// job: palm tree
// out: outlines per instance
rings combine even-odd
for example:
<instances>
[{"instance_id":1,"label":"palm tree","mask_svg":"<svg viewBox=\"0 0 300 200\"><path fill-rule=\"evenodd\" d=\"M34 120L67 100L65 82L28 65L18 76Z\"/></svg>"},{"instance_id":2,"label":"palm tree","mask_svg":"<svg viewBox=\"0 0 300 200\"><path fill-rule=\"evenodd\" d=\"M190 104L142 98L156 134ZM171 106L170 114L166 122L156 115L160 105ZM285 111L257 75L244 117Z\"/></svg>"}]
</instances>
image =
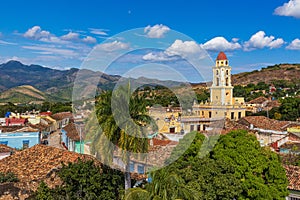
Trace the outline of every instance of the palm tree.
<instances>
[{"instance_id":1,"label":"palm tree","mask_svg":"<svg viewBox=\"0 0 300 200\"><path fill-rule=\"evenodd\" d=\"M146 185L146 189L138 188L133 188L129 189L125 195L124 200L136 200L140 199L147 200L171 200L176 199L178 200L183 199L198 200L201 196L199 192L186 186L185 182L181 176L173 172L169 169L164 168L151 172L152 182Z\"/></svg>"},{"instance_id":2,"label":"palm tree","mask_svg":"<svg viewBox=\"0 0 300 200\"><path fill-rule=\"evenodd\" d=\"M96 102L96 114L103 133L108 140L113 144L118 146L122 153L122 158L125 165L125 189L131 188L130 165L130 157L131 153L146 153L148 150L148 143L146 125L153 123L154 121L151 117L147 115L147 111L144 100L140 97L131 95L130 86L129 83L127 87L119 87L113 92L110 91L104 92L100 95ZM113 154L114 148L108 148L110 149L105 151L110 160Z\"/></svg>"},{"instance_id":3,"label":"palm tree","mask_svg":"<svg viewBox=\"0 0 300 200\"><path fill-rule=\"evenodd\" d=\"M175 199L197 199L199 195L198 195L197 191L195 191L191 189L186 186L185 182L180 175L173 172L165 168L159 170L153 171L151 173L152 182L149 184L147 189L150 193L150 199L160 199L164 200Z\"/></svg>"}]
</instances>

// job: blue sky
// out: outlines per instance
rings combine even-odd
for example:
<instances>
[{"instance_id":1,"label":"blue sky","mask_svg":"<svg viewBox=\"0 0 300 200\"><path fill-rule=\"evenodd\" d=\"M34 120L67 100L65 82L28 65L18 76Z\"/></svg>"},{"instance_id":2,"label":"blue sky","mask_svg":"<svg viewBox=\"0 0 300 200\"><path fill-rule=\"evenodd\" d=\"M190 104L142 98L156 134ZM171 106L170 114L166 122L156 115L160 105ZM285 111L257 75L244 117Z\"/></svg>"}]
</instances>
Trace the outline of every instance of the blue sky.
<instances>
[{"instance_id":1,"label":"blue sky","mask_svg":"<svg viewBox=\"0 0 300 200\"><path fill-rule=\"evenodd\" d=\"M80 67L93 48L98 47L103 48L103 42L106 44L104 54L119 50L141 48L135 44L139 37L131 38L117 37L121 32L139 28L139 33L129 32L135 34L140 34L140 38L152 38L148 42L154 42L161 44L162 51L142 51L133 53L132 57L114 62L115 70L111 73L118 73L118 61L122 62L124 68L124 60L128 61L128 66L134 63L142 64L150 61L167 64L174 62L173 58L167 59L163 56L180 56L196 52L192 51L195 44L207 51L209 56L214 60L218 52L222 50L228 55L234 73L256 69L269 65L281 63L300 63L300 0L255 0L249 1L231 0L223 1L219 0L209 1L181 1L177 0L169 1L143 1L139 0L133 1L92 1L59 1L55 0L49 1L12 1L1 2L0 23L0 63L6 62L11 59L18 60L26 64L36 64L59 69L67 69L73 67ZM172 34L174 30L189 37ZM179 47L170 55L170 48ZM173 45L177 39L177 46ZM141 59L138 63L135 59ZM193 81L197 80L189 77Z\"/></svg>"}]
</instances>

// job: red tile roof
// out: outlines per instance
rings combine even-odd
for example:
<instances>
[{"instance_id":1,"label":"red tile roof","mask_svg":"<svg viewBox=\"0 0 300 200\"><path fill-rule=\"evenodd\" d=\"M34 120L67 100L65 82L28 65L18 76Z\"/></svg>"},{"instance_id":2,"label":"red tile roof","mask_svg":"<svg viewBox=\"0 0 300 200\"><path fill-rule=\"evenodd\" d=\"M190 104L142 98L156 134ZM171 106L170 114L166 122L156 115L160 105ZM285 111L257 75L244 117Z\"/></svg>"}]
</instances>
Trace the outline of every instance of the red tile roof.
<instances>
[{"instance_id":1,"label":"red tile roof","mask_svg":"<svg viewBox=\"0 0 300 200\"><path fill-rule=\"evenodd\" d=\"M6 172L10 171L16 174L21 182L29 182L35 180L40 180L44 179L51 170L55 168L60 167L62 163L76 162L80 158L83 160L92 159L98 162L95 158L91 156L68 151L44 145L36 145L32 147L18 152L17 152L11 156L5 158L0 161L0 172Z\"/></svg>"},{"instance_id":2,"label":"red tile roof","mask_svg":"<svg viewBox=\"0 0 300 200\"><path fill-rule=\"evenodd\" d=\"M225 53L224 52L220 52L218 55L216 60L227 60L227 57Z\"/></svg>"},{"instance_id":3,"label":"red tile roof","mask_svg":"<svg viewBox=\"0 0 300 200\"><path fill-rule=\"evenodd\" d=\"M73 118L73 114L70 112L62 112L54 114L51 116L51 117L56 120L60 120L68 118L72 119Z\"/></svg>"},{"instance_id":4,"label":"red tile roof","mask_svg":"<svg viewBox=\"0 0 300 200\"><path fill-rule=\"evenodd\" d=\"M267 130L282 131L286 131L287 128L290 123L291 122L285 121L280 121L268 118L264 116L248 116L239 120L239 122L245 125L245 121L247 125L253 124L252 125L256 128L258 128Z\"/></svg>"},{"instance_id":5,"label":"red tile roof","mask_svg":"<svg viewBox=\"0 0 300 200\"><path fill-rule=\"evenodd\" d=\"M254 99L250 101L249 102L249 103L254 104L261 104L267 101L268 101L268 99L264 97L259 97Z\"/></svg>"},{"instance_id":6,"label":"red tile roof","mask_svg":"<svg viewBox=\"0 0 300 200\"><path fill-rule=\"evenodd\" d=\"M62 184L62 183L56 172L62 167L62 163L66 164L70 162L76 162L79 158L83 160L94 160L96 165L101 166L101 163L93 157L88 155L80 154L60 149L53 147L42 145L36 145L32 147L18 152L17 152L10 156L0 160L0 172L6 173L10 171L14 173L18 178L20 182L13 183L13 187L23 192L20 194L18 199L23 199L27 198L31 191L35 191L39 185L42 180L46 182L51 188L56 186ZM0 199L10 199L9 194L4 197L1 196ZM24 193L25 197L19 197Z\"/></svg>"},{"instance_id":7,"label":"red tile roof","mask_svg":"<svg viewBox=\"0 0 300 200\"><path fill-rule=\"evenodd\" d=\"M16 150L6 145L2 144L0 144L0 153L4 153L11 152L17 151Z\"/></svg>"},{"instance_id":8,"label":"red tile roof","mask_svg":"<svg viewBox=\"0 0 300 200\"><path fill-rule=\"evenodd\" d=\"M76 125L73 123L69 123L68 125L63 128L67 133L67 136L73 140L74 141L78 141L80 140L80 136L78 135L80 135L76 128Z\"/></svg>"},{"instance_id":9,"label":"red tile roof","mask_svg":"<svg viewBox=\"0 0 300 200\"><path fill-rule=\"evenodd\" d=\"M23 132L38 132L39 130L32 126L24 126L26 127L22 126L0 126L0 131L1 129L2 133L8 133Z\"/></svg>"},{"instance_id":10,"label":"red tile roof","mask_svg":"<svg viewBox=\"0 0 300 200\"><path fill-rule=\"evenodd\" d=\"M51 116L52 114L52 112L40 112L40 114L39 112L40 116Z\"/></svg>"},{"instance_id":11,"label":"red tile roof","mask_svg":"<svg viewBox=\"0 0 300 200\"><path fill-rule=\"evenodd\" d=\"M275 107L278 107L282 104L277 100L272 100L274 101L271 101L267 103L267 107L273 107L271 108Z\"/></svg>"},{"instance_id":12,"label":"red tile roof","mask_svg":"<svg viewBox=\"0 0 300 200\"><path fill-rule=\"evenodd\" d=\"M300 191L300 167L297 166L285 165L286 175L288 179L289 182L288 189L293 190L295 190Z\"/></svg>"},{"instance_id":13,"label":"red tile roof","mask_svg":"<svg viewBox=\"0 0 300 200\"><path fill-rule=\"evenodd\" d=\"M178 142L174 142L170 140L163 140L155 138L152 139L153 142L153 146L163 146L172 145L176 145L177 143ZM150 140L149 141L150 143Z\"/></svg>"}]
</instances>

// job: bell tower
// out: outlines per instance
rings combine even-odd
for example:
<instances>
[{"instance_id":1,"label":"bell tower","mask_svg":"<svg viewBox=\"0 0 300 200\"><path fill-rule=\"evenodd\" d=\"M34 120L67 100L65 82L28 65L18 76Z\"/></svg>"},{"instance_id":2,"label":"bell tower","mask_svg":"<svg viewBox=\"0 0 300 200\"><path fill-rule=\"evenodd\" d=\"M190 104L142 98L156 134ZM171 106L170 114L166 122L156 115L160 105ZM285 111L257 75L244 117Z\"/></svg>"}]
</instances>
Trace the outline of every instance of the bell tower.
<instances>
[{"instance_id":1,"label":"bell tower","mask_svg":"<svg viewBox=\"0 0 300 200\"><path fill-rule=\"evenodd\" d=\"M231 68L228 61L226 54L224 52L220 52L217 57L215 67L213 67L213 80L212 85L210 88L210 102L215 105L232 105L233 103L233 87L231 84Z\"/></svg>"}]
</instances>

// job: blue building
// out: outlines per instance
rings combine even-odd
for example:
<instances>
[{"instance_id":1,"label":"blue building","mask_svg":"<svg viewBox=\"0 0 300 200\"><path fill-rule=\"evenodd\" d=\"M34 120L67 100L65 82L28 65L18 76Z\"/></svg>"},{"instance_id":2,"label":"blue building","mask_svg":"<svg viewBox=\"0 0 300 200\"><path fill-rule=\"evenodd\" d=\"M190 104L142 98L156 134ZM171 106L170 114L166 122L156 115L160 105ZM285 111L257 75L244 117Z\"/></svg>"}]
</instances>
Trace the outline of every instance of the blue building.
<instances>
[{"instance_id":1,"label":"blue building","mask_svg":"<svg viewBox=\"0 0 300 200\"><path fill-rule=\"evenodd\" d=\"M19 149L32 147L33 146L37 144L40 144L41 140L41 135L39 131L35 129L27 128L29 127L25 127L11 132L7 132L3 130L1 130L0 137L0 144L3 144L13 148Z\"/></svg>"}]
</instances>

